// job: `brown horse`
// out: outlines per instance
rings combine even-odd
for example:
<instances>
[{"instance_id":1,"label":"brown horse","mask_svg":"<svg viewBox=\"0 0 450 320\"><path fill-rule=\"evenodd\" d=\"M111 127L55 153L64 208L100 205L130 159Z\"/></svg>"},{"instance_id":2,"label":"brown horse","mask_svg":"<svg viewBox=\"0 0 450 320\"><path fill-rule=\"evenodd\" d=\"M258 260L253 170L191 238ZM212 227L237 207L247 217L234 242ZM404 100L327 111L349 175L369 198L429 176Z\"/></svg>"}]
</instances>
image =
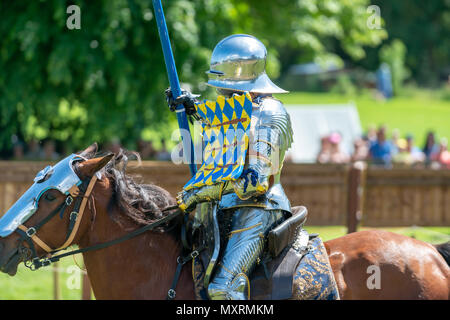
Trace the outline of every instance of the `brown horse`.
<instances>
[{"instance_id":1,"label":"brown horse","mask_svg":"<svg viewBox=\"0 0 450 320\"><path fill-rule=\"evenodd\" d=\"M361 231L326 242L326 247L342 299L448 299L450 291L450 269L448 263L448 243L438 248L440 252L432 245L397 234L380 231ZM76 164L76 171L81 179L89 178L101 169L102 178L96 182L73 243L84 248L120 237L142 226L158 220L166 214L161 209L176 203L167 191L153 185L138 184L125 173L126 157L123 153L94 158L98 146L92 145L81 154L89 159ZM126 241L100 250L83 253L85 264L96 299L165 299L173 279L182 245L179 236L180 224L178 220L172 227L166 226L158 230L150 231ZM18 264L23 260L17 234L0 239L0 270L12 276L16 273ZM69 224L68 214L61 219L55 216L38 231L39 238L52 248L58 248L65 240L65 231ZM64 197L58 190L48 190L40 199L37 212L24 224L28 226L36 224L63 203ZM194 299L193 282L190 264L186 264L182 269L177 287L177 299ZM44 256L45 252L37 246L38 255Z\"/></svg>"}]
</instances>

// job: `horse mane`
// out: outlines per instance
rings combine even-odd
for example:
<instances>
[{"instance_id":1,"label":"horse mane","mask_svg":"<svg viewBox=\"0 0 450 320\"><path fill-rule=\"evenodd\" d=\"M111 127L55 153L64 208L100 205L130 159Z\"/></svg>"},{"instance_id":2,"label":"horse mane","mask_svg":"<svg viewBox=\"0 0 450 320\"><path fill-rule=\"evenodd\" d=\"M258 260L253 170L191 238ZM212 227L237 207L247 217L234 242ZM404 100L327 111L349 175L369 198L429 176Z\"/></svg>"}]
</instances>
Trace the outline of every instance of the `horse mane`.
<instances>
[{"instance_id":1,"label":"horse mane","mask_svg":"<svg viewBox=\"0 0 450 320\"><path fill-rule=\"evenodd\" d=\"M164 211L164 209L170 206L176 205L175 199L171 196L169 192L162 188L153 184L141 184L134 180L138 176L133 177L126 172L127 167L130 157L134 156L140 165L141 162L140 155L136 152L121 149L100 172L110 180L112 186L113 192L108 208L109 209L114 205L118 206L123 215L117 215L111 214L114 210L108 210L108 213L113 220L120 225L122 225L121 220L124 217L139 225L143 226L157 221L172 212L174 210ZM155 230L161 232L168 232L172 231L175 236L179 235L178 228L181 224L181 215L166 225ZM99 154L84 154L82 155L89 159Z\"/></svg>"}]
</instances>

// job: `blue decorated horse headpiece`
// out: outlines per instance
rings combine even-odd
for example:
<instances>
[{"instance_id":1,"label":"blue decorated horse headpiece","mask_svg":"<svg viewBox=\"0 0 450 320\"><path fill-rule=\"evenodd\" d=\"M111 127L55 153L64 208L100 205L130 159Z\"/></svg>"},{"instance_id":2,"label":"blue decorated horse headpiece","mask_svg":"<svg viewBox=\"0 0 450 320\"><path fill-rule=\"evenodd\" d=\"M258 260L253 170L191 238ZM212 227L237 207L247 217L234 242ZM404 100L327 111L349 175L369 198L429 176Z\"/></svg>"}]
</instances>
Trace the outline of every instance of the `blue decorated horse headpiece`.
<instances>
[{"instance_id":1,"label":"blue decorated horse headpiece","mask_svg":"<svg viewBox=\"0 0 450 320\"><path fill-rule=\"evenodd\" d=\"M72 154L59 162L53 166L48 166L39 172L34 179L34 183L14 204L0 219L0 237L7 237L18 228L18 226L27 221L37 210L39 200L43 193L50 189L55 189L59 191L63 194L68 195L70 190L75 187L83 183L73 169L73 162L86 159L80 155Z\"/></svg>"}]
</instances>

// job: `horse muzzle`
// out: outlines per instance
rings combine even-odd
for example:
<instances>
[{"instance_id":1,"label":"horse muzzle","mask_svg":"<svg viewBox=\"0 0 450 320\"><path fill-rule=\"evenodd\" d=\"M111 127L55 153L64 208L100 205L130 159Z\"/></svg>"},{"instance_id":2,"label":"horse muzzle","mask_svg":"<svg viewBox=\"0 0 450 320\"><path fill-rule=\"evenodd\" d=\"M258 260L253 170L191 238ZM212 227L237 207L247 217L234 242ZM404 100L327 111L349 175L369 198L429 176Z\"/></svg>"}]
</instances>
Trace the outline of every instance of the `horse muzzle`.
<instances>
[{"instance_id":1,"label":"horse muzzle","mask_svg":"<svg viewBox=\"0 0 450 320\"><path fill-rule=\"evenodd\" d=\"M6 251L4 247L1 243L0 245L0 271L4 273L7 273L8 275L13 276L17 273L17 269L20 262L23 261L23 255L18 248L11 249Z\"/></svg>"}]
</instances>

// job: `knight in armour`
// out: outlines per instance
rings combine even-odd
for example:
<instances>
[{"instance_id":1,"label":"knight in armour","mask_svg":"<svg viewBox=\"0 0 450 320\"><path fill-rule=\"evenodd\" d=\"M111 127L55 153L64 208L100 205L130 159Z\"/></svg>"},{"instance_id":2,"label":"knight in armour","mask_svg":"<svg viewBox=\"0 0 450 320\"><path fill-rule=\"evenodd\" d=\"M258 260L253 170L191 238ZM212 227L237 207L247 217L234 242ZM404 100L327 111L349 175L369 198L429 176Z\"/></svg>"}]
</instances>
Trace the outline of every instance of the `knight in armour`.
<instances>
[{"instance_id":1,"label":"knight in armour","mask_svg":"<svg viewBox=\"0 0 450 320\"><path fill-rule=\"evenodd\" d=\"M251 99L251 119L248 130L248 140L245 161L240 176L234 179L207 184L183 190L177 197L179 207L186 213L192 212L198 204L214 201L218 204L219 213L227 213L227 237L214 273L207 288L208 298L213 299L240 300L249 299L249 277L262 258L268 232L291 215L291 206L280 182L280 177L286 152L292 144L292 129L289 115L281 102L273 97L273 94L288 93L272 82L265 72L267 51L262 42L250 35L238 34L229 36L220 41L213 50L207 84L215 88L218 94L226 99L244 95ZM180 97L173 99L169 88L166 92L169 105L173 111L176 105L183 104L188 115L204 121L200 110L201 102L188 91L183 91Z\"/></svg>"}]
</instances>

